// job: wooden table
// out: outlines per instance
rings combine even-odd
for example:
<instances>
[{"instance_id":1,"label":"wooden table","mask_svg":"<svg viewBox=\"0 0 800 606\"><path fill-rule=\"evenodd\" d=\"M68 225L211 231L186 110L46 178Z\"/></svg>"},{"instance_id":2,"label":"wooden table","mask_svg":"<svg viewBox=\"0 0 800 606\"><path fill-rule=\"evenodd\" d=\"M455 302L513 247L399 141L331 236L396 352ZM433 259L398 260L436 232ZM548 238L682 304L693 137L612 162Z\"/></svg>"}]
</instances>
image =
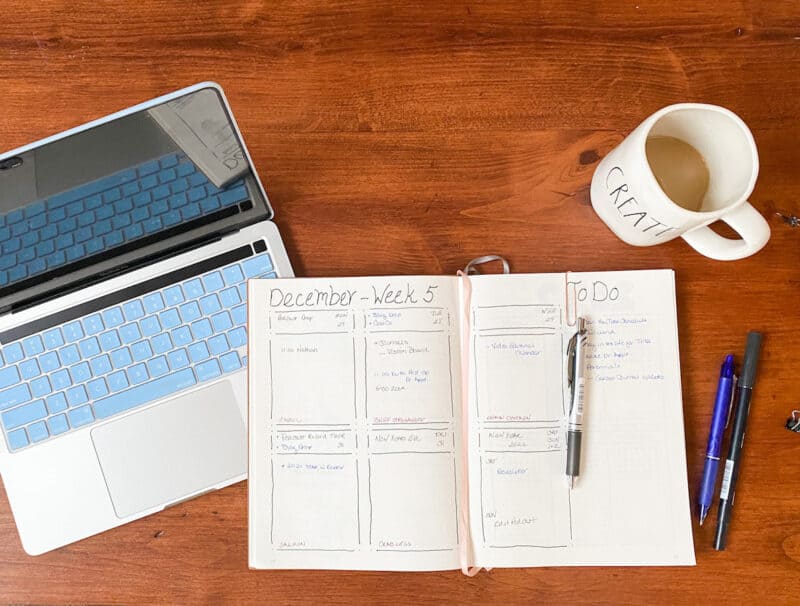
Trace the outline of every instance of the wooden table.
<instances>
[{"instance_id":1,"label":"wooden table","mask_svg":"<svg viewBox=\"0 0 800 606\"><path fill-rule=\"evenodd\" d=\"M0 21L0 148L8 149L197 81L212 79L224 85L271 199L298 276L453 273L471 258L491 251L508 257L517 272L670 267L676 269L688 470L692 494L698 481L721 354L742 350L747 329L763 329L767 335L728 550L719 554L711 549L713 526L695 527L696 568L497 569L468 580L458 572L403 574L247 570L245 482L40 557L23 553L4 492L0 491L0 601L42 603L108 602L147 603L498 603L797 603L800 537L800 437L782 428L788 413L800 405L800 276L800 233L773 216L776 210L800 213L800 6L795 2L740 1L514 2L422 2L409 5L383 0L338 2L126 2L5 0ZM751 201L769 218L774 234L766 249L750 259L727 263L707 260L679 240L655 248L633 248L620 242L602 225L589 204L588 186L596 162L649 113L677 101L702 101L729 106L751 126L761 153L761 175Z\"/></svg>"}]
</instances>

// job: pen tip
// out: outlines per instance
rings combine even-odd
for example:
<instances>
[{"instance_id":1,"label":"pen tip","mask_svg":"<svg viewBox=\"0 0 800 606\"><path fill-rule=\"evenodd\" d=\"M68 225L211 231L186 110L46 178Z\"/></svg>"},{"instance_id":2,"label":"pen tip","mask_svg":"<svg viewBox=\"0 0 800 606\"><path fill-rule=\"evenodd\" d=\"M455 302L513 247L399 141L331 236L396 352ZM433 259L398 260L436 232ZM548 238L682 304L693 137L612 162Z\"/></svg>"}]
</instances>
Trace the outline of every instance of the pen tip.
<instances>
[{"instance_id":1,"label":"pen tip","mask_svg":"<svg viewBox=\"0 0 800 606\"><path fill-rule=\"evenodd\" d=\"M574 488L575 482L575 476L571 476L570 479L570 487L571 489Z\"/></svg>"},{"instance_id":2,"label":"pen tip","mask_svg":"<svg viewBox=\"0 0 800 606\"><path fill-rule=\"evenodd\" d=\"M702 526L708 512L708 508L704 507L702 507L700 513L700 525Z\"/></svg>"}]
</instances>

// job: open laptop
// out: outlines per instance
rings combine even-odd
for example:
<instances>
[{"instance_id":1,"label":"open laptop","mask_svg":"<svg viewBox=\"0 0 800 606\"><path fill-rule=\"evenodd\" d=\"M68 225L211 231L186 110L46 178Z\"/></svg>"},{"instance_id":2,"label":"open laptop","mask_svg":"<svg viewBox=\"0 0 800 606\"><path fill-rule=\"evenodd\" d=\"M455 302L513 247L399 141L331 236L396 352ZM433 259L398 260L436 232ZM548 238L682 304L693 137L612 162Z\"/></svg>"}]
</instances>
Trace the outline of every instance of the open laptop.
<instances>
[{"instance_id":1,"label":"open laptop","mask_svg":"<svg viewBox=\"0 0 800 606\"><path fill-rule=\"evenodd\" d=\"M147 515L194 496L237 482L246 477L246 279L293 275L268 200L219 85L204 83L176 92L0 156L0 471L23 545L28 554L39 554Z\"/></svg>"}]
</instances>

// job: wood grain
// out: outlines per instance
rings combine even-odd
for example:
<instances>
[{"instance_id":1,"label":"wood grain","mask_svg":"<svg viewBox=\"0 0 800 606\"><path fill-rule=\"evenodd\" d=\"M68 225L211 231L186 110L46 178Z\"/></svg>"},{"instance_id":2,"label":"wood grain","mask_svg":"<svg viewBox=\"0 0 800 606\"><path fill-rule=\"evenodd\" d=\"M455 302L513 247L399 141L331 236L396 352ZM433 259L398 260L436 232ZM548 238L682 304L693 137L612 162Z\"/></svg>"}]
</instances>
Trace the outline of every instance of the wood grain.
<instances>
[{"instance_id":1,"label":"wood grain","mask_svg":"<svg viewBox=\"0 0 800 606\"><path fill-rule=\"evenodd\" d=\"M514 270L523 272L671 267L677 271L680 343L690 491L698 482L720 355L742 350L747 329L762 329L767 335L728 551L711 550L713 525L695 529L697 567L494 570L469 579L456 572L413 574L248 571L246 542L246 482L34 559L23 553L4 492L0 491L0 601L16 603L281 603L290 604L593 603L598 604L795 603L800 562L800 437L781 428L788 413L799 404L800 233L774 219L775 209L800 213L800 119L800 5L794 2L745 0L595 2L591 1L395 2L380 0L266 2L166 1L113 3L94 0L5 0L0 21L0 147L8 149L194 82L212 78L224 85L270 197L298 275L314 276L389 273L451 273L479 254L494 252L510 257ZM595 163L643 118L660 107L680 100L723 104L741 115L752 128L761 153L761 175L752 201L770 220L774 234L766 249L750 259L729 263L710 262L678 240L652 249L622 245L601 223L589 205L588 187Z\"/></svg>"}]
</instances>

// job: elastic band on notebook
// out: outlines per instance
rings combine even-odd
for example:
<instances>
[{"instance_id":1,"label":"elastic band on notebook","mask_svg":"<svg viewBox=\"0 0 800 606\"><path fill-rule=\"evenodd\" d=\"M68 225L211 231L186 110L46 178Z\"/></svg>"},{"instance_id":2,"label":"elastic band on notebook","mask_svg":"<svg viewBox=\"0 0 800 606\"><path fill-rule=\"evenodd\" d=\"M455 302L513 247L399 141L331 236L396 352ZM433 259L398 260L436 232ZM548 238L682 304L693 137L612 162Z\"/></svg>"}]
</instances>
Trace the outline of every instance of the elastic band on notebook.
<instances>
[{"instance_id":1,"label":"elastic band on notebook","mask_svg":"<svg viewBox=\"0 0 800 606\"><path fill-rule=\"evenodd\" d=\"M467 370L469 366L470 307L471 297L471 282L466 273L459 270L456 274L462 279L464 298L464 303L462 311L461 336L461 349L462 384L461 388L462 398L462 446L461 450L463 474L459 499L460 503L458 521L461 540L459 547L459 556L462 573L467 576L475 576L482 568L478 566L470 566L470 560L473 550L469 520L469 479L468 475L469 415L469 374Z\"/></svg>"}]
</instances>

